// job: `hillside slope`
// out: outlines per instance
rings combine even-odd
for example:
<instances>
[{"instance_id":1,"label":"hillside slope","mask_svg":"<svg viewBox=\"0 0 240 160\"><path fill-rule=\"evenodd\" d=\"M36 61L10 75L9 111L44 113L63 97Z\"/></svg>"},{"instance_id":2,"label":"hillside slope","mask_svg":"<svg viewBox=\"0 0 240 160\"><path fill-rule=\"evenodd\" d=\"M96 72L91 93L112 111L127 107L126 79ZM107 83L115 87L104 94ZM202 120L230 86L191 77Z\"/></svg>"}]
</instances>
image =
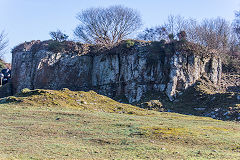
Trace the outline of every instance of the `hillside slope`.
<instances>
[{"instance_id":1,"label":"hillside slope","mask_svg":"<svg viewBox=\"0 0 240 160\"><path fill-rule=\"evenodd\" d=\"M46 107L52 107L69 108L73 108L81 110L96 111L100 111L112 113L114 112L118 113L137 114L135 115L143 114L147 114L149 113L142 109L141 108L126 104L123 104L115 101L105 96L100 95L93 91L86 92L82 91L70 91L69 89L65 88L61 90L48 90L38 89L34 90L24 89L19 93L14 96L7 97L0 100L0 103L7 104L9 103L12 104L20 106L25 106L25 105L29 106Z\"/></svg>"},{"instance_id":2,"label":"hillside slope","mask_svg":"<svg viewBox=\"0 0 240 160\"><path fill-rule=\"evenodd\" d=\"M166 112L147 111L134 106L119 103L104 96L99 95L93 91L89 92L75 92L65 89L60 91L46 90L32 90L25 89L14 97L3 98L0 102L0 157L6 159L240 159L240 125L236 122L226 122L204 117L190 116Z\"/></svg>"},{"instance_id":3,"label":"hillside slope","mask_svg":"<svg viewBox=\"0 0 240 160\"><path fill-rule=\"evenodd\" d=\"M229 92L225 90L221 90L219 86L214 85L207 77L202 77L202 79L198 80L195 84L190 87L183 92L179 92L176 100L172 102L167 99L164 95L157 93L153 93L151 92L145 95L141 102L135 104L143 108L145 108L150 110L175 112L184 114L211 117L216 119L227 120L233 120L240 121L240 92Z\"/></svg>"}]
</instances>

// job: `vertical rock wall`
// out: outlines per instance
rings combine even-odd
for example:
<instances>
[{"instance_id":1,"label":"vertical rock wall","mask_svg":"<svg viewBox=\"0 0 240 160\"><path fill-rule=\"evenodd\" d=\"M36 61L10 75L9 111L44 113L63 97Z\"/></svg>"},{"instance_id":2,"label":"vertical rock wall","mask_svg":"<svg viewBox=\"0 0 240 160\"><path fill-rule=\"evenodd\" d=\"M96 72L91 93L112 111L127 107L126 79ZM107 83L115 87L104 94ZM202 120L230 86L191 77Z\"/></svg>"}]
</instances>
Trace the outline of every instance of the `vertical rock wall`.
<instances>
[{"instance_id":1,"label":"vertical rock wall","mask_svg":"<svg viewBox=\"0 0 240 160\"><path fill-rule=\"evenodd\" d=\"M203 75L208 76L210 80L216 84L219 82L221 75L221 59L215 54L208 53L203 55L180 49L173 51L167 51L161 50L152 52L150 48L151 43L143 42L135 42L134 46L123 50L122 46L116 46L115 49L100 52L90 50L81 55L82 51L72 51L68 52L64 51L57 53L52 52L43 47L38 47L37 51L31 46L38 45L48 45L43 43L35 44L37 42L32 42L28 45L21 45L13 51L12 70L12 78L13 92L15 93L24 88L34 89L38 88L51 89L55 89L68 88L72 90L94 90L101 94L111 97L124 96L132 103L140 100L143 94L148 91L154 91L166 93L170 100L173 100L177 93L184 90L195 82ZM74 44L76 49L78 44Z\"/></svg>"}]
</instances>

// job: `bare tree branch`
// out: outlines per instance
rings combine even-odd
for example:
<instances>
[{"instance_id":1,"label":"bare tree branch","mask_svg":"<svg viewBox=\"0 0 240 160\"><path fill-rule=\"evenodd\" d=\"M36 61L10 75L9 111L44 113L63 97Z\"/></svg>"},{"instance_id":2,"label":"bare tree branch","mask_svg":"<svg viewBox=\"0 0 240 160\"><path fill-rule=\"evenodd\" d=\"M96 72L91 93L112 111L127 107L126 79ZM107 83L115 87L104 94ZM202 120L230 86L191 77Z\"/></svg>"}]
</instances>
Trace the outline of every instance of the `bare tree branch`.
<instances>
[{"instance_id":1,"label":"bare tree branch","mask_svg":"<svg viewBox=\"0 0 240 160\"><path fill-rule=\"evenodd\" d=\"M6 48L8 44L8 40L6 39L6 35L3 30L0 34L0 57L2 57L4 53L4 49Z\"/></svg>"}]
</instances>

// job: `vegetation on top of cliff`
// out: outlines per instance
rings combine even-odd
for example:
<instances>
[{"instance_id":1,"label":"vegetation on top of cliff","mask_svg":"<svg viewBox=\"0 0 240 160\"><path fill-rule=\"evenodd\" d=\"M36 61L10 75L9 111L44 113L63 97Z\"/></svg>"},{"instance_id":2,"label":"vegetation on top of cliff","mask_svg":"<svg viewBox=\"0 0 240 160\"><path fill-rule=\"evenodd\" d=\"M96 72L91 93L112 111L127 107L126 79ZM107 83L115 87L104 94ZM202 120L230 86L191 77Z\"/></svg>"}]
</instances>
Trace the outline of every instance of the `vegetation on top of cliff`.
<instances>
[{"instance_id":1,"label":"vegetation on top of cliff","mask_svg":"<svg viewBox=\"0 0 240 160\"><path fill-rule=\"evenodd\" d=\"M82 55L83 54L89 53L90 47L93 46L89 44L85 44L78 42L68 41L58 42L60 41L50 40L43 41L37 40L38 41L25 42L15 47L12 51L13 54L19 52L32 52L34 53L38 51L43 50L54 52L56 53L61 52L68 54L69 53L74 53Z\"/></svg>"},{"instance_id":2,"label":"vegetation on top of cliff","mask_svg":"<svg viewBox=\"0 0 240 160\"><path fill-rule=\"evenodd\" d=\"M36 41L26 42L16 47L12 50L13 53L18 52L27 51L31 51L33 52L43 50L48 50L54 52L73 53L82 54L86 54L86 53L90 54L119 53L124 54L125 52L129 52L129 50L135 49L141 47L148 47L145 49L149 54L156 54L160 53L165 52L169 54L174 54L174 52L178 51L182 53L205 54L209 53L209 49L200 45L189 42L185 40L175 40L171 42L167 42L163 40L158 42L159 41L152 41L154 42L140 40L128 39L129 40L124 40L117 44L107 46L98 44L94 45L88 44L84 44L77 42L69 41L65 41L61 42L52 40L44 41Z\"/></svg>"},{"instance_id":3,"label":"vegetation on top of cliff","mask_svg":"<svg viewBox=\"0 0 240 160\"><path fill-rule=\"evenodd\" d=\"M172 53L178 52L184 54L193 54L205 57L206 56L219 56L220 52L216 50L210 49L207 47L202 46L198 44L186 41L187 40L178 40L180 41L175 40L171 42L166 44L165 48L165 52L169 54L174 54Z\"/></svg>"}]
</instances>

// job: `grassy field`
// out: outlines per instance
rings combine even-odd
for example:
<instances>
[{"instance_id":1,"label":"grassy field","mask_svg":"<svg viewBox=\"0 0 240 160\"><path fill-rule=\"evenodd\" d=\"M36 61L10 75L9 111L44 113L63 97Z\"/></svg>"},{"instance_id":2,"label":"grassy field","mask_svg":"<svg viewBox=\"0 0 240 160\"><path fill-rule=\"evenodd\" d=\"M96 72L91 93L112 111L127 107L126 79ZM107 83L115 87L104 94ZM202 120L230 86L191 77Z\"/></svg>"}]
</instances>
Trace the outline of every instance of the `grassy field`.
<instances>
[{"instance_id":1,"label":"grassy field","mask_svg":"<svg viewBox=\"0 0 240 160\"><path fill-rule=\"evenodd\" d=\"M215 120L210 118L183 115L174 113L162 112L148 111L129 105L121 104L106 97L99 95L94 92L73 92L68 90L58 91L34 90L36 91L26 91L15 97L4 98L0 102L0 155L1 159L236 159L240 159L240 124L237 122L231 122Z\"/></svg>"}]
</instances>

